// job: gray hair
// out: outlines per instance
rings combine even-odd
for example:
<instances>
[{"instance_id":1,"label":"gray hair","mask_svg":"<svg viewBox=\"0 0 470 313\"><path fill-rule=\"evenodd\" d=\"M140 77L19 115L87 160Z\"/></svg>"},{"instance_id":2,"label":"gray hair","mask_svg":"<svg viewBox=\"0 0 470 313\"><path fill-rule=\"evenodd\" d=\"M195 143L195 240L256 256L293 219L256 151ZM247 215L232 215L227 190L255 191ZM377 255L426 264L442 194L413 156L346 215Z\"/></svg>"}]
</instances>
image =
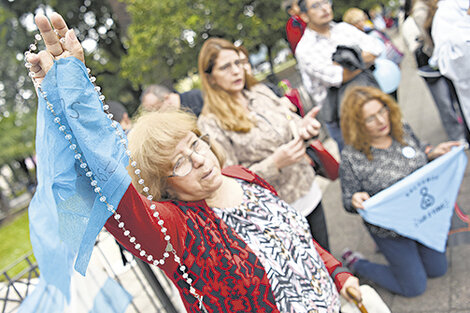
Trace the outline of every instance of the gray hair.
<instances>
[{"instance_id":1,"label":"gray hair","mask_svg":"<svg viewBox=\"0 0 470 313\"><path fill-rule=\"evenodd\" d=\"M147 86L143 91L140 98L141 103L146 94L152 94L156 96L159 100L161 100L168 94L172 93L172 92L168 87L161 85L156 84L152 84L152 85Z\"/></svg>"},{"instance_id":2,"label":"gray hair","mask_svg":"<svg viewBox=\"0 0 470 313\"><path fill-rule=\"evenodd\" d=\"M302 12L306 13L308 11L307 6L306 0L299 0L298 3L298 5L301 11Z\"/></svg>"},{"instance_id":3,"label":"gray hair","mask_svg":"<svg viewBox=\"0 0 470 313\"><path fill-rule=\"evenodd\" d=\"M287 12L291 8L294 1L295 0L283 0L281 3L281 8Z\"/></svg>"}]
</instances>

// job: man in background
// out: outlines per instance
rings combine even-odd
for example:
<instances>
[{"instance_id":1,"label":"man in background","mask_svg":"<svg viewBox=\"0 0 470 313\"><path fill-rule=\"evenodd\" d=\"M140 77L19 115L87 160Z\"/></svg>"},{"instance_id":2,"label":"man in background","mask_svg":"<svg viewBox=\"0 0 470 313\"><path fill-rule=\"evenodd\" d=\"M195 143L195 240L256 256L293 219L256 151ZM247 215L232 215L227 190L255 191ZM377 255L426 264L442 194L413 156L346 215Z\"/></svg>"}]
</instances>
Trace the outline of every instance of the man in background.
<instances>
[{"instance_id":1,"label":"man in background","mask_svg":"<svg viewBox=\"0 0 470 313\"><path fill-rule=\"evenodd\" d=\"M182 93L177 93L162 85L153 84L145 88L141 96L141 105L143 110L148 111L152 111L172 109L189 108L197 117L201 113L203 102L201 90L195 89Z\"/></svg>"},{"instance_id":2,"label":"man in background","mask_svg":"<svg viewBox=\"0 0 470 313\"><path fill-rule=\"evenodd\" d=\"M429 61L429 65L438 68L441 74L451 80L454 85L464 120L467 140L470 140L469 130L470 124L470 4L468 0L442 0L438 2L438 7L433 18L431 34L434 42L434 48L432 57Z\"/></svg>"},{"instance_id":3,"label":"man in background","mask_svg":"<svg viewBox=\"0 0 470 313\"><path fill-rule=\"evenodd\" d=\"M111 101L106 101L106 103L109 107L109 112L113 115L113 119L119 123L126 134L128 133L132 126L132 123L127 111L127 110L124 106L124 105L119 102L110 100Z\"/></svg>"},{"instance_id":4,"label":"man in background","mask_svg":"<svg viewBox=\"0 0 470 313\"><path fill-rule=\"evenodd\" d=\"M297 46L295 55L297 60L304 85L315 104L323 106L322 111L322 117L332 138L337 142L340 152L344 145L339 124L339 107L341 100L339 96L335 101L327 101L327 97L331 87L340 87L351 81L351 86L354 79L363 73L373 75L368 69L362 69L350 70L341 66L332 59L339 45L350 47L360 47L363 63L369 66L373 64L376 57L383 52L383 44L378 40L369 36L350 24L333 22L333 12L330 0L299 0L298 4L300 8L302 20L307 21L307 27ZM372 75L373 85L378 86ZM357 84L361 84L357 78Z\"/></svg>"}]
</instances>

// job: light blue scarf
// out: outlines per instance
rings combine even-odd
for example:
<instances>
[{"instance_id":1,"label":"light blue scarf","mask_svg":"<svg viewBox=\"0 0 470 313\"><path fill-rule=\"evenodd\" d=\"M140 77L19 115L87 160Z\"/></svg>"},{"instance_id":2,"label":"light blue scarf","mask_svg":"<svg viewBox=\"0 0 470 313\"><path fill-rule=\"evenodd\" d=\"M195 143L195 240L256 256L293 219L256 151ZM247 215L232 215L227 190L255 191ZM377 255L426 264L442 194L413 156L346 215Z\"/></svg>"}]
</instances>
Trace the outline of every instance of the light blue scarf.
<instances>
[{"instance_id":1,"label":"light blue scarf","mask_svg":"<svg viewBox=\"0 0 470 313\"><path fill-rule=\"evenodd\" d=\"M38 170L38 187L29 207L30 235L35 257L38 262L41 275L41 289L56 289L70 300L70 279L74 262L76 270L84 276L96 238L111 214L90 185L90 180L74 158L75 154L54 120L54 116L46 107L46 102L39 94L39 104L37 116L36 146ZM67 132L73 136L72 140L94 174L94 178L109 203L116 208L132 180L125 169L129 161L119 137L115 134L116 129L111 126L111 122L103 111L103 106L93 85L90 81L84 64L75 58L71 57L56 62L43 81L42 86ZM118 124L118 131L123 131Z\"/></svg>"},{"instance_id":2,"label":"light blue scarf","mask_svg":"<svg viewBox=\"0 0 470 313\"><path fill-rule=\"evenodd\" d=\"M463 146L456 148L414 172L388 188L383 190L364 202L365 210L357 210L367 222L396 232L406 237L416 240L437 251L444 252L454 207L466 167L467 161Z\"/></svg>"}]
</instances>

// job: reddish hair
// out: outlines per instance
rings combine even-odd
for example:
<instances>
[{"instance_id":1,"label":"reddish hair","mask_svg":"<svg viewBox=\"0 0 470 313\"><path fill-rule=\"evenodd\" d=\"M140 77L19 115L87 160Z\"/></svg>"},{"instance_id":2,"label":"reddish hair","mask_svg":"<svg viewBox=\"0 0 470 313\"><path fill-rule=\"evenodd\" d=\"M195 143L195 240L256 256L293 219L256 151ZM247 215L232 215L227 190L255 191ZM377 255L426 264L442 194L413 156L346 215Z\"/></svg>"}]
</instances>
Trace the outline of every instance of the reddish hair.
<instances>
[{"instance_id":1,"label":"reddish hair","mask_svg":"<svg viewBox=\"0 0 470 313\"><path fill-rule=\"evenodd\" d=\"M389 109L389 116L391 128L391 136L403 146L405 143L403 138L404 134L402 120L402 114L398 105L394 99L380 90L374 87L364 86L355 86L347 89L341 105L341 130L345 144L349 145L365 154L369 160L372 160L371 147L371 138L365 126L363 111L363 105L372 100L376 100L380 102Z\"/></svg>"}]
</instances>

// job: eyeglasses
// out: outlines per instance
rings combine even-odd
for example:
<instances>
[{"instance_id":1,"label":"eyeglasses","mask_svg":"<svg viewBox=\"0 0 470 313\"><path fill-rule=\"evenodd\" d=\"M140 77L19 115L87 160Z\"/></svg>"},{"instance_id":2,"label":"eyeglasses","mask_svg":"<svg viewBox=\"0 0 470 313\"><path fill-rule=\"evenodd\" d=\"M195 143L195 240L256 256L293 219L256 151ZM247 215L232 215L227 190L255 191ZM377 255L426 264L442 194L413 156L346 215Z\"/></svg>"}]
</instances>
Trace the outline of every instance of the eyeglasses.
<instances>
[{"instance_id":1,"label":"eyeglasses","mask_svg":"<svg viewBox=\"0 0 470 313\"><path fill-rule=\"evenodd\" d=\"M183 177L189 174L193 168L193 161L191 157L193 153L197 153L199 155L203 155L209 151L211 146L210 143L210 139L208 134L204 134L192 142L190 147L192 151L189 155L180 157L176 162L173 168L172 173L168 178L175 177Z\"/></svg>"},{"instance_id":2,"label":"eyeglasses","mask_svg":"<svg viewBox=\"0 0 470 313\"><path fill-rule=\"evenodd\" d=\"M318 9L323 6L326 5L331 5L332 3L332 1L330 0L321 0L323 1L319 1L314 3L309 7L313 9Z\"/></svg>"},{"instance_id":3,"label":"eyeglasses","mask_svg":"<svg viewBox=\"0 0 470 313\"><path fill-rule=\"evenodd\" d=\"M238 69L240 69L243 64L243 62L241 59L235 60L237 61L227 63L222 66L217 68L219 71L228 73L229 71L232 72L234 67Z\"/></svg>"},{"instance_id":4,"label":"eyeglasses","mask_svg":"<svg viewBox=\"0 0 470 313\"><path fill-rule=\"evenodd\" d=\"M368 125L372 124L376 121L378 121L378 117L384 118L389 112L389 108L387 106L383 106L376 114L369 116L364 120L365 124L369 124Z\"/></svg>"},{"instance_id":5,"label":"eyeglasses","mask_svg":"<svg viewBox=\"0 0 470 313\"><path fill-rule=\"evenodd\" d=\"M240 59L240 63L243 65L249 64L249 62L248 58L244 57L241 57Z\"/></svg>"}]
</instances>

